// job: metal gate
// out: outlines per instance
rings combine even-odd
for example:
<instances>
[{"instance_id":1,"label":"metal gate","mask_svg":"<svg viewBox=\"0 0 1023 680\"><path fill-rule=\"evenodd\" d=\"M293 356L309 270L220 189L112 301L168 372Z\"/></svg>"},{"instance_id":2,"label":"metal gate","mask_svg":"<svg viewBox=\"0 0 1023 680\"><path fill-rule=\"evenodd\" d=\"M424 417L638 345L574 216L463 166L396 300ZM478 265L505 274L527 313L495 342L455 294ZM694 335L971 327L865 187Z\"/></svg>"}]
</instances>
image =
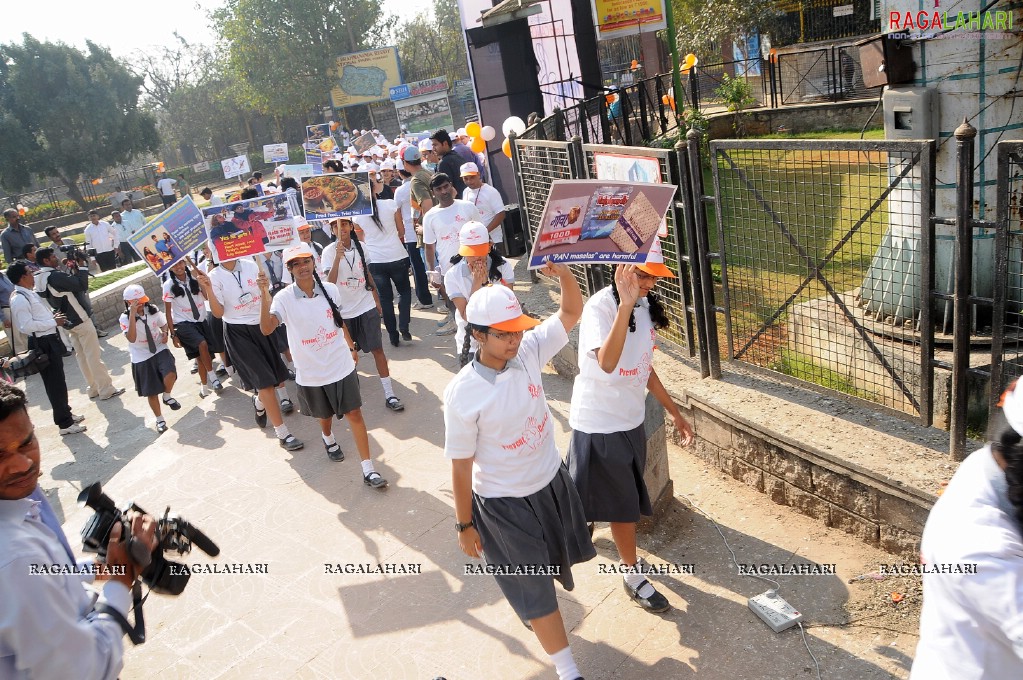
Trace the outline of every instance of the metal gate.
<instances>
[{"instance_id":1,"label":"metal gate","mask_svg":"<svg viewBox=\"0 0 1023 680\"><path fill-rule=\"evenodd\" d=\"M997 181L997 222L993 311L990 401L990 412L994 412L997 407L997 396L1013 381L1023 376L1023 141L1001 142L997 145L998 170Z\"/></svg>"},{"instance_id":2,"label":"metal gate","mask_svg":"<svg viewBox=\"0 0 1023 680\"><path fill-rule=\"evenodd\" d=\"M881 405L929 424L931 416L933 338L929 281L933 280L933 241L930 228L933 190L933 145L929 142L872 142L812 140L766 141L729 140L710 143L717 241L708 247L720 250L720 281L715 286L723 302L727 357L790 379L814 384L816 389Z\"/></svg>"}]
</instances>

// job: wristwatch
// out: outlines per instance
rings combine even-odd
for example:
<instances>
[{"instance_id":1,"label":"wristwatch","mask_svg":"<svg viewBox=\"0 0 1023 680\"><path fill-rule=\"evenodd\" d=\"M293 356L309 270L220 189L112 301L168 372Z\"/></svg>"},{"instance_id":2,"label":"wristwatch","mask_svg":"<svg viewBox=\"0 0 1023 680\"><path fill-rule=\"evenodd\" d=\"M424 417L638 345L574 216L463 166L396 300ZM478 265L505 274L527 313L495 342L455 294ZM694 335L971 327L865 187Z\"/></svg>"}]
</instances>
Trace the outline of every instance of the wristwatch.
<instances>
[{"instance_id":1,"label":"wristwatch","mask_svg":"<svg viewBox=\"0 0 1023 680\"><path fill-rule=\"evenodd\" d=\"M474 527L474 522L470 518L470 521L466 523L460 523L456 522L456 532L460 533L471 527Z\"/></svg>"}]
</instances>

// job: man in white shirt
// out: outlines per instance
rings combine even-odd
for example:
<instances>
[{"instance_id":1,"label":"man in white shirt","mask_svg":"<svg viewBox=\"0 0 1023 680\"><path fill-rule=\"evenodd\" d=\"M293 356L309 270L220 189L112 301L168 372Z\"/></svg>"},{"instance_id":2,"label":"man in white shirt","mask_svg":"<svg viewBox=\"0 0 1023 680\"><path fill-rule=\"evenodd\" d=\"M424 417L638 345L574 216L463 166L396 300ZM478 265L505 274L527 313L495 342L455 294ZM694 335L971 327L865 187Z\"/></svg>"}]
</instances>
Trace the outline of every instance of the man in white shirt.
<instances>
[{"instance_id":1,"label":"man in white shirt","mask_svg":"<svg viewBox=\"0 0 1023 680\"><path fill-rule=\"evenodd\" d=\"M413 309L421 310L432 308L434 304L419 243L420 236L416 233L412 201L411 186L411 174L403 169L398 172L404 182L394 190L396 209L395 220L399 233L404 233L404 244L409 255L415 285L416 301L413 305Z\"/></svg>"},{"instance_id":2,"label":"man in white shirt","mask_svg":"<svg viewBox=\"0 0 1023 680\"><path fill-rule=\"evenodd\" d=\"M100 220L98 212L91 209L88 214L90 223L85 229L84 233L86 248L90 255L94 257L101 270L106 271L116 268L116 259L115 250L119 247L120 238L117 230L108 222Z\"/></svg>"},{"instance_id":3,"label":"man in white shirt","mask_svg":"<svg viewBox=\"0 0 1023 680\"><path fill-rule=\"evenodd\" d=\"M177 181L164 175L157 183L157 188L163 202L163 206L166 208L174 204L177 198L175 188Z\"/></svg>"},{"instance_id":4,"label":"man in white shirt","mask_svg":"<svg viewBox=\"0 0 1023 680\"><path fill-rule=\"evenodd\" d=\"M440 274L437 284L442 300L449 301L443 286L443 276L452 265L451 258L457 254L459 246L459 232L465 223L471 221L481 222L480 212L472 203L455 198L456 190L449 176L444 173L436 173L429 184L437 203L423 218L423 240L426 252L427 267L432 270L436 261ZM457 327L453 314L455 306L447 304L449 316L441 322L441 328L437 331L437 335L450 335L456 333Z\"/></svg>"},{"instance_id":5,"label":"man in white shirt","mask_svg":"<svg viewBox=\"0 0 1023 680\"><path fill-rule=\"evenodd\" d=\"M114 225L118 232L119 240L119 248L121 252L121 259L123 263L133 262L141 259L129 242L127 238L145 226L145 219L143 213L134 207L130 198L121 202L122 208L119 221L115 219Z\"/></svg>"},{"instance_id":6,"label":"man in white shirt","mask_svg":"<svg viewBox=\"0 0 1023 680\"><path fill-rule=\"evenodd\" d=\"M200 192L200 196L209 202L210 206L214 206L223 205L224 201L219 197L214 195L213 191L208 186Z\"/></svg>"},{"instance_id":7,"label":"man in white shirt","mask_svg":"<svg viewBox=\"0 0 1023 680\"><path fill-rule=\"evenodd\" d=\"M13 385L0 383L0 468L0 602L0 678L47 678L116 679L123 668L123 629L116 617L126 618L132 606L131 588L141 568L130 559L129 540L140 541L143 552L151 552L157 545L155 520L147 515L132 516L128 540L122 540L123 526L118 522L111 528L104 564L76 560L55 513L38 483L41 469L40 445L27 411L25 393ZM86 584L103 579L99 598Z\"/></svg>"},{"instance_id":8,"label":"man in white shirt","mask_svg":"<svg viewBox=\"0 0 1023 680\"><path fill-rule=\"evenodd\" d=\"M464 163L460 169L462 178L466 185L466 189L463 193L463 199L474 204L481 214L481 222L487 227L492 244L492 250L503 257L504 253L504 240L502 223L505 217L505 203L498 190L492 186L483 182L479 169L475 163Z\"/></svg>"}]
</instances>

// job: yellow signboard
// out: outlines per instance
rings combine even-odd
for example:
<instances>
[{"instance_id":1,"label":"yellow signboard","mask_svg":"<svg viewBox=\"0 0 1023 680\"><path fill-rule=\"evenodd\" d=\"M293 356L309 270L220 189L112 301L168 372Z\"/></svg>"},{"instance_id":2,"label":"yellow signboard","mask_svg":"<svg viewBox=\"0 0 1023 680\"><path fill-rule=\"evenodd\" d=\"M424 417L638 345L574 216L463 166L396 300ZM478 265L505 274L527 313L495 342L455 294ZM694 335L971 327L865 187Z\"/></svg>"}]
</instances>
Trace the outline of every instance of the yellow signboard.
<instances>
[{"instance_id":1,"label":"yellow signboard","mask_svg":"<svg viewBox=\"0 0 1023 680\"><path fill-rule=\"evenodd\" d=\"M344 55L337 58L336 70L334 71L335 85L331 91L332 102L335 109L383 100L389 100L389 89L402 83L397 51L397 47L388 47Z\"/></svg>"},{"instance_id":2,"label":"yellow signboard","mask_svg":"<svg viewBox=\"0 0 1023 680\"><path fill-rule=\"evenodd\" d=\"M634 35L640 32L649 32L666 29L666 22L664 10L665 4L664 0L591 0L597 31L597 37L601 40L629 35Z\"/></svg>"}]
</instances>

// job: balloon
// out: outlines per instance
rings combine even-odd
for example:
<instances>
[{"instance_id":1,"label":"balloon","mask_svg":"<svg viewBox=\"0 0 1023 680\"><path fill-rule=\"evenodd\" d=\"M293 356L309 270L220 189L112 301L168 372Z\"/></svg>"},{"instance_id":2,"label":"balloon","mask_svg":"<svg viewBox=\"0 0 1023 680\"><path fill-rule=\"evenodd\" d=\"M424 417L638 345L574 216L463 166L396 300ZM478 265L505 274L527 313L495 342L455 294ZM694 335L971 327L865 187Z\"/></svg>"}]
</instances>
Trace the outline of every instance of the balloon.
<instances>
[{"instance_id":1,"label":"balloon","mask_svg":"<svg viewBox=\"0 0 1023 680\"><path fill-rule=\"evenodd\" d=\"M339 126L339 123L335 121L330 121L329 125L329 129L332 131L337 130Z\"/></svg>"},{"instance_id":2,"label":"balloon","mask_svg":"<svg viewBox=\"0 0 1023 680\"><path fill-rule=\"evenodd\" d=\"M470 149L475 153L483 153L486 149L486 142L480 137L475 137L471 139Z\"/></svg>"},{"instance_id":3,"label":"balloon","mask_svg":"<svg viewBox=\"0 0 1023 680\"><path fill-rule=\"evenodd\" d=\"M631 70L635 70L637 69L639 65L638 60L634 59L631 62L631 67L630 65Z\"/></svg>"},{"instance_id":4,"label":"balloon","mask_svg":"<svg viewBox=\"0 0 1023 680\"><path fill-rule=\"evenodd\" d=\"M510 139L505 139L502 145L502 150L505 155L509 158L513 157L512 156L511 142Z\"/></svg>"},{"instance_id":5,"label":"balloon","mask_svg":"<svg viewBox=\"0 0 1023 680\"><path fill-rule=\"evenodd\" d=\"M486 141L492 141L496 136L496 130L491 126L484 126L481 130L480 136Z\"/></svg>"},{"instance_id":6,"label":"balloon","mask_svg":"<svg viewBox=\"0 0 1023 680\"><path fill-rule=\"evenodd\" d=\"M478 122L473 121L466 124L465 129L466 134L470 137L480 137L481 127Z\"/></svg>"},{"instance_id":7,"label":"balloon","mask_svg":"<svg viewBox=\"0 0 1023 680\"><path fill-rule=\"evenodd\" d=\"M502 132L507 137L511 132L515 132L516 135L520 135L526 130L526 124L522 119L516 116L512 116L505 120L502 126Z\"/></svg>"},{"instance_id":8,"label":"balloon","mask_svg":"<svg viewBox=\"0 0 1023 680\"><path fill-rule=\"evenodd\" d=\"M698 64L698 58L692 53L687 54L681 67L681 73L688 73L690 69Z\"/></svg>"}]
</instances>

